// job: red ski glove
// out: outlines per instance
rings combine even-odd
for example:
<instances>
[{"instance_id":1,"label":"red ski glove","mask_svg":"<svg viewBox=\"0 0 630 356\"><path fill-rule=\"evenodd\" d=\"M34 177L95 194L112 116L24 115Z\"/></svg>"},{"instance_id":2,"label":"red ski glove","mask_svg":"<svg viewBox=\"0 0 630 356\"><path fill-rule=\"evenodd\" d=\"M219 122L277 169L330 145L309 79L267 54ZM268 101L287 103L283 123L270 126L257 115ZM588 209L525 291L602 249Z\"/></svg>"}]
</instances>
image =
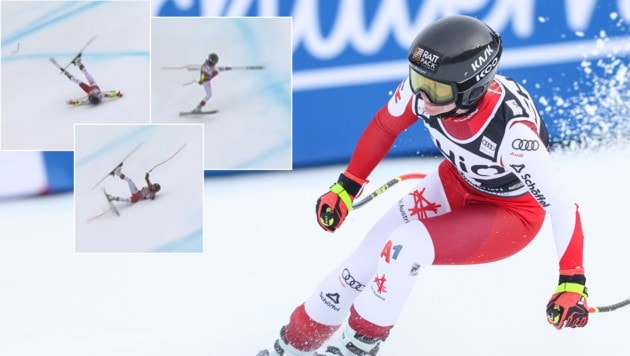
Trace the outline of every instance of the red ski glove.
<instances>
[{"instance_id":1,"label":"red ski glove","mask_svg":"<svg viewBox=\"0 0 630 356\"><path fill-rule=\"evenodd\" d=\"M326 231L333 232L342 224L349 211L352 211L352 203L354 199L360 193L362 186L367 182L350 174L346 171L340 175L338 181L331 186L329 192L324 194L318 199L316 207L317 220L320 226Z\"/></svg>"},{"instance_id":2,"label":"red ski glove","mask_svg":"<svg viewBox=\"0 0 630 356\"><path fill-rule=\"evenodd\" d=\"M564 326L574 328L583 327L587 324L589 312L587 303L588 293L585 285L586 279L583 274L567 275L560 274L558 287L550 299L547 305L547 321L559 330Z\"/></svg>"}]
</instances>

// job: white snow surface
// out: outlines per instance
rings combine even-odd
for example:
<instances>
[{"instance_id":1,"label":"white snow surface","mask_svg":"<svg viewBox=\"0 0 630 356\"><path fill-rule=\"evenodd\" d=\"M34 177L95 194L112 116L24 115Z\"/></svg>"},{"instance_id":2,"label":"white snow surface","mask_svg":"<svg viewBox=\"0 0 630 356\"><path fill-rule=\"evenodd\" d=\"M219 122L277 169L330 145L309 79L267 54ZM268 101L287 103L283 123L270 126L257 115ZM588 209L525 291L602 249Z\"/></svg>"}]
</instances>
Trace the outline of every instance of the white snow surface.
<instances>
[{"instance_id":1,"label":"white snow surface","mask_svg":"<svg viewBox=\"0 0 630 356\"><path fill-rule=\"evenodd\" d=\"M292 168L291 62L292 58L291 33L291 19L287 17L257 18L152 18L152 51L151 55L152 91L152 123L204 123L205 157L204 167L208 170L288 170ZM203 111L220 110L215 114L207 115L179 116L179 112L190 111L205 97L205 90L195 82L189 85L182 84L199 80L199 68L210 53L216 53L219 57L218 67L264 66L264 70L237 70L221 71L212 81L212 95ZM178 69L162 69L166 67L179 67L197 65L197 70Z\"/></svg>"},{"instance_id":2,"label":"white snow surface","mask_svg":"<svg viewBox=\"0 0 630 356\"><path fill-rule=\"evenodd\" d=\"M147 252L160 251L201 252L203 231L203 128L201 124L190 125L158 124L152 125L77 125L75 151L75 231L77 252ZM154 200L142 200L133 204L126 202L113 202L121 216L116 216L112 210L96 218L109 208L102 190L125 199L131 195L128 183L116 177L106 176L127 154L121 171L132 179L139 190L146 185L144 174L153 168L150 177L151 182L160 184L161 188Z\"/></svg>"},{"instance_id":3,"label":"white snow surface","mask_svg":"<svg viewBox=\"0 0 630 356\"><path fill-rule=\"evenodd\" d=\"M1 146L3 150L73 150L73 127L75 123L150 123L150 73L149 68L150 26L149 3L144 1L104 2L2 1L2 129ZM67 105L66 100L80 98L85 95L82 89L59 72L49 61L50 56L65 67L92 36L99 36L83 51L83 62L102 90L119 90L124 94L123 98L95 106L90 105L77 107ZM87 81L77 67L70 65L68 71L82 81Z\"/></svg>"},{"instance_id":4,"label":"white snow surface","mask_svg":"<svg viewBox=\"0 0 630 356\"><path fill-rule=\"evenodd\" d=\"M0 320L0 355L134 355L251 355L270 346L293 309L311 294L319 281L357 246L373 222L400 197L412 189L414 182L403 182L360 209L352 212L340 230L332 235L318 228L314 214L315 202L344 167L335 167L209 178L205 179L204 253L88 254L74 252L72 194L0 204L0 224L5 232L0 240L0 272L2 316ZM429 267L423 270L396 327L378 355L627 355L627 330L630 308L594 315L584 329L556 330L545 321L545 306L557 283L557 256L548 221L537 238L521 252L503 261L483 265ZM553 153L557 166L579 198L585 234L585 260L591 305L611 304L630 296L627 280L627 256L630 251L630 238L623 222L627 217L626 202L630 194L622 181L630 172L623 163L630 159L630 146L579 153ZM438 165L436 158L386 159L372 175L366 193L400 173L430 171ZM156 215L149 204L132 208L139 214ZM132 217L125 214L118 222L122 226Z\"/></svg>"}]
</instances>

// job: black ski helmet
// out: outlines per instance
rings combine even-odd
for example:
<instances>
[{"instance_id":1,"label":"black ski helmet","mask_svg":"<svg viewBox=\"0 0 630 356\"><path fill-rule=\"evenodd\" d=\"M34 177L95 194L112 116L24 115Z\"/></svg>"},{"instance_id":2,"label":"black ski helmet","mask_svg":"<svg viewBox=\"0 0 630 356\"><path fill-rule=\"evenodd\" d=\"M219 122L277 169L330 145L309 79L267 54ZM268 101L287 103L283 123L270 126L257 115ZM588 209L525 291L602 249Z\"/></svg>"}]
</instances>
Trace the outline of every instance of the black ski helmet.
<instances>
[{"instance_id":1,"label":"black ski helmet","mask_svg":"<svg viewBox=\"0 0 630 356\"><path fill-rule=\"evenodd\" d=\"M219 59L218 55L215 53L210 53L208 57L208 61L209 61L215 64L218 63Z\"/></svg>"},{"instance_id":2,"label":"black ski helmet","mask_svg":"<svg viewBox=\"0 0 630 356\"><path fill-rule=\"evenodd\" d=\"M91 104L96 105L100 104L101 100L101 99L97 92L92 92L88 95L88 99Z\"/></svg>"},{"instance_id":3,"label":"black ski helmet","mask_svg":"<svg viewBox=\"0 0 630 356\"><path fill-rule=\"evenodd\" d=\"M410 71L410 82L413 92L418 95L420 91L425 92L431 102L442 106L455 101L458 108L467 109L473 108L486 91L495 76L502 50L502 42L499 34L481 21L473 17L460 15L454 15L442 18L427 26L416 36L409 49L408 56Z\"/></svg>"}]
</instances>

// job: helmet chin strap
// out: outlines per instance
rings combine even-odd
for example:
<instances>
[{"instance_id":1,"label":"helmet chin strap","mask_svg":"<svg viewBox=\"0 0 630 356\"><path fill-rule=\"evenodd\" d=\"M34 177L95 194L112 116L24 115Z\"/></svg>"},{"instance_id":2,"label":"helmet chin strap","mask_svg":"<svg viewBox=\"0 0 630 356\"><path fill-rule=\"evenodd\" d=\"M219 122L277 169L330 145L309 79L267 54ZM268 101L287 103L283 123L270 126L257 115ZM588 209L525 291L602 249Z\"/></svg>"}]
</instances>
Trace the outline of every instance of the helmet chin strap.
<instances>
[{"instance_id":1,"label":"helmet chin strap","mask_svg":"<svg viewBox=\"0 0 630 356\"><path fill-rule=\"evenodd\" d=\"M443 113L436 115L430 115L430 117L438 119L444 119L448 117L454 117L462 115L465 115L463 114L457 114L457 111L460 109L457 107L453 108L453 109ZM469 111L465 112L468 113L468 112Z\"/></svg>"},{"instance_id":2,"label":"helmet chin strap","mask_svg":"<svg viewBox=\"0 0 630 356\"><path fill-rule=\"evenodd\" d=\"M435 115L430 116L442 120L450 117L451 118L457 118L467 116L477 108L477 103L475 103L475 104L467 108L462 108L457 106L451 110L447 111L447 112L436 115ZM459 112L457 111L462 110L464 111Z\"/></svg>"},{"instance_id":3,"label":"helmet chin strap","mask_svg":"<svg viewBox=\"0 0 630 356\"><path fill-rule=\"evenodd\" d=\"M477 103L465 109L460 107L456 106L452 109L446 112L435 115L428 115L428 117L442 120L449 117L454 118L466 116L476 109ZM418 109L420 101L422 103L422 99L419 95L415 95L416 107L416 112L420 113ZM465 110L461 112L457 112L460 110Z\"/></svg>"}]
</instances>

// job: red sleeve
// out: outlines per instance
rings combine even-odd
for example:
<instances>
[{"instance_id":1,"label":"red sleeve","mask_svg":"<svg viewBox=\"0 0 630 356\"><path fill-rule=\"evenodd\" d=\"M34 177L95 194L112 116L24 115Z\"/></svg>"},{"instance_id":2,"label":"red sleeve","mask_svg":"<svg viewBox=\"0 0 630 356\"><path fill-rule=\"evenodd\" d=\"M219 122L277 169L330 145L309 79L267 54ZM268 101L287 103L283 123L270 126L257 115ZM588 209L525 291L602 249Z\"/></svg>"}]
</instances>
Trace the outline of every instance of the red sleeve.
<instances>
[{"instance_id":1,"label":"red sleeve","mask_svg":"<svg viewBox=\"0 0 630 356\"><path fill-rule=\"evenodd\" d=\"M399 134L419 119L411 110L411 100L402 116L394 116L389 113L387 104L382 107L375 115L362 134L356 146L347 168L348 172L357 177L366 180L376 166L388 153Z\"/></svg>"},{"instance_id":2,"label":"red sleeve","mask_svg":"<svg viewBox=\"0 0 630 356\"><path fill-rule=\"evenodd\" d=\"M584 239L580 215L576 204L575 219L575 223L573 232L570 241L559 262L559 266L560 270L572 270L578 268L583 268L583 241Z\"/></svg>"}]
</instances>

